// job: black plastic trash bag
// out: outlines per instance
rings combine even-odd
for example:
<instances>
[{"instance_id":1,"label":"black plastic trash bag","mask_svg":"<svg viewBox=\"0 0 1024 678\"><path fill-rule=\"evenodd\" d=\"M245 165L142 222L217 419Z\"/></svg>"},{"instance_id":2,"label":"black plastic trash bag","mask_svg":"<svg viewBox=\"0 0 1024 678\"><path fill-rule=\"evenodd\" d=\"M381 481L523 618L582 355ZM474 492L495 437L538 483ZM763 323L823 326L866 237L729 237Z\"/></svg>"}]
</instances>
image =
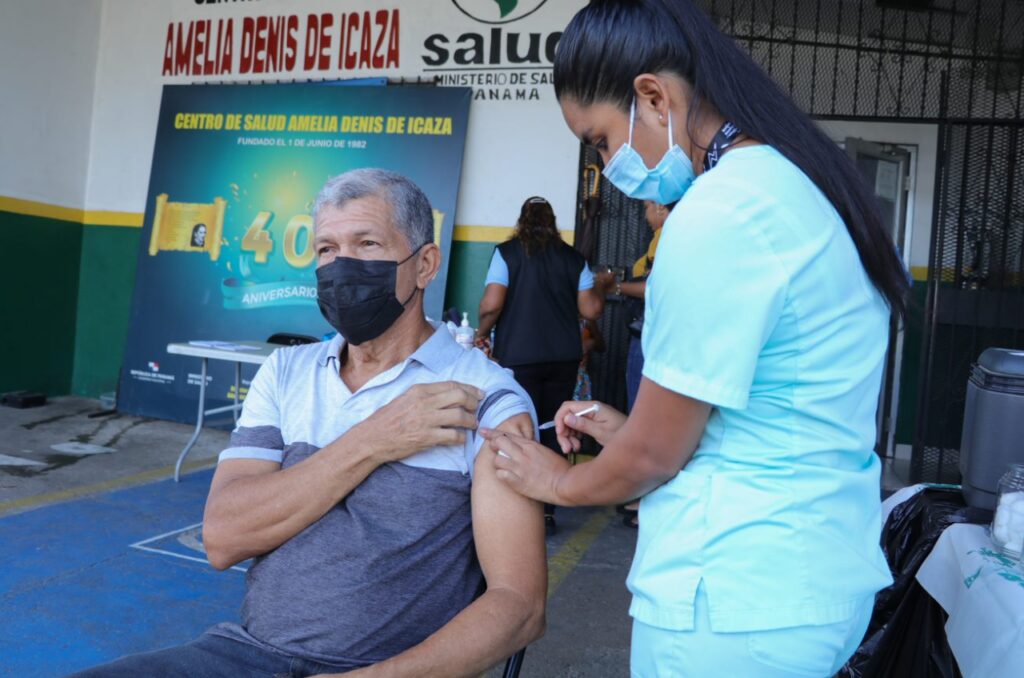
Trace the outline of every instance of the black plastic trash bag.
<instances>
[{"instance_id":1,"label":"black plastic trash bag","mask_svg":"<svg viewBox=\"0 0 1024 678\"><path fill-rule=\"evenodd\" d=\"M960 678L961 674L947 642L944 627L947 617L945 612L916 581L916 574L945 528L954 523L987 523L991 521L992 512L966 506L958 488L935 487L926 489L894 508L883 529L882 544L894 581L892 585L878 593L871 621L862 644L837 676L847 678Z\"/></svg>"}]
</instances>

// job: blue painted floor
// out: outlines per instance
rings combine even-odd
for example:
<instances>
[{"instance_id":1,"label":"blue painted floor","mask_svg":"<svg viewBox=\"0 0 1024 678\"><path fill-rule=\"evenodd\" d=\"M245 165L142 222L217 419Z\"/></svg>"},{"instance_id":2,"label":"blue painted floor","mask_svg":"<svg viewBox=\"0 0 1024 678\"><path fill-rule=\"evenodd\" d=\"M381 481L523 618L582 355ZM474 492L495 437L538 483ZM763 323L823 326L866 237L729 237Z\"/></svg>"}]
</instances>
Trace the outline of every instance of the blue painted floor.
<instances>
[{"instance_id":1,"label":"blue painted floor","mask_svg":"<svg viewBox=\"0 0 1024 678\"><path fill-rule=\"evenodd\" d=\"M0 519L0 676L56 677L128 654L187 642L218 622L236 620L244 589L244 573L238 569L218 572L201 560L198 529L213 469L185 476L180 484L167 480L30 511Z\"/></svg>"}]
</instances>

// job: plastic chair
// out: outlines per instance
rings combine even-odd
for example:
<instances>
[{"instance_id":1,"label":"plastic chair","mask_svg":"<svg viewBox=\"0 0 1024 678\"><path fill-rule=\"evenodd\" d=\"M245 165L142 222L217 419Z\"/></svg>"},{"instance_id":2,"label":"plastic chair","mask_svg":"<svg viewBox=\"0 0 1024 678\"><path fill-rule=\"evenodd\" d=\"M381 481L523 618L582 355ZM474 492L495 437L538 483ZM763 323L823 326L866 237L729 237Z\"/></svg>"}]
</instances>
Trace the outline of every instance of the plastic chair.
<instances>
[{"instance_id":1,"label":"plastic chair","mask_svg":"<svg viewBox=\"0 0 1024 678\"><path fill-rule=\"evenodd\" d=\"M525 654L525 648L523 648L508 659L505 666L502 676L502 678L518 678L523 662Z\"/></svg>"},{"instance_id":2,"label":"plastic chair","mask_svg":"<svg viewBox=\"0 0 1024 678\"><path fill-rule=\"evenodd\" d=\"M317 339L312 336L289 333L275 333L266 340L266 343L289 346L293 346L307 344L318 343Z\"/></svg>"}]
</instances>

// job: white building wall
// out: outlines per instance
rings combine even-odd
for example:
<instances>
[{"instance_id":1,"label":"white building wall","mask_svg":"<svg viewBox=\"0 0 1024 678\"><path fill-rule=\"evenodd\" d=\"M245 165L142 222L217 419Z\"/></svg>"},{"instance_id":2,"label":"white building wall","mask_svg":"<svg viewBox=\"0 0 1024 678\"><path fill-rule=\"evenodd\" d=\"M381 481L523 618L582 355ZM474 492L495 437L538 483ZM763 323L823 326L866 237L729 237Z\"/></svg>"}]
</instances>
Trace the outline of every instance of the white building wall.
<instances>
[{"instance_id":1,"label":"white building wall","mask_svg":"<svg viewBox=\"0 0 1024 678\"><path fill-rule=\"evenodd\" d=\"M0 195L81 209L85 199L85 178L88 165L93 96L100 31L101 0L81 0L73 3L62 0L0 0L0 107Z\"/></svg>"}]
</instances>

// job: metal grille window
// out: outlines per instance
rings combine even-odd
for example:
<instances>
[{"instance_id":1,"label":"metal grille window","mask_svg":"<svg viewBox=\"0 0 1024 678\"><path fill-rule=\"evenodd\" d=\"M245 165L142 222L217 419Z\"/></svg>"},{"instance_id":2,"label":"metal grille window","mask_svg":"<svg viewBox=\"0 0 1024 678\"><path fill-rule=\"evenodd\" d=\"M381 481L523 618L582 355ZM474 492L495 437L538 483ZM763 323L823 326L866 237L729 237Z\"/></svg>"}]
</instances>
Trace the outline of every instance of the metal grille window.
<instances>
[{"instance_id":1,"label":"metal grille window","mask_svg":"<svg viewBox=\"0 0 1024 678\"><path fill-rule=\"evenodd\" d=\"M1021 153L1022 127L1018 124L983 124L947 124L942 127L940 142L941 167L936 201L937 205L930 257L920 395L912 461L912 479L955 481L968 374L972 363L986 347L1024 348L1024 282L1022 264L1024 245L1024 157Z\"/></svg>"},{"instance_id":2,"label":"metal grille window","mask_svg":"<svg viewBox=\"0 0 1024 678\"><path fill-rule=\"evenodd\" d=\"M1021 107L1020 86L1024 72L1024 3L1011 0L701 0L697 2L725 32L733 36L803 109L818 117L916 120L975 119L1019 120ZM949 100L944 103L943 76L950 77Z\"/></svg>"}]
</instances>

